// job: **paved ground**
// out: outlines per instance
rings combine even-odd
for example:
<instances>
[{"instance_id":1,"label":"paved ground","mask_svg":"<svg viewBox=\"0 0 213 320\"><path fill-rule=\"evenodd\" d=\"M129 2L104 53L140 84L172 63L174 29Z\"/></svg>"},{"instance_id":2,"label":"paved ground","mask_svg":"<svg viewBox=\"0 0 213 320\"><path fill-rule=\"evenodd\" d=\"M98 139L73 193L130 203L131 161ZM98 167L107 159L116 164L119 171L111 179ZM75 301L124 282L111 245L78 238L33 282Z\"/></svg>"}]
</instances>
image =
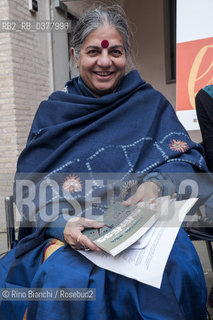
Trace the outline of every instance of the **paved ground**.
<instances>
[{"instance_id":1,"label":"paved ground","mask_svg":"<svg viewBox=\"0 0 213 320\"><path fill-rule=\"evenodd\" d=\"M205 243L204 241L195 241L194 244L201 260L205 276L208 292L210 291L212 286L213 286L213 272L212 272ZM0 233L0 253L5 252L7 251L7 247L6 234L4 233ZM208 305L207 307L209 312L211 316L211 320L213 320L213 308L210 308Z\"/></svg>"}]
</instances>

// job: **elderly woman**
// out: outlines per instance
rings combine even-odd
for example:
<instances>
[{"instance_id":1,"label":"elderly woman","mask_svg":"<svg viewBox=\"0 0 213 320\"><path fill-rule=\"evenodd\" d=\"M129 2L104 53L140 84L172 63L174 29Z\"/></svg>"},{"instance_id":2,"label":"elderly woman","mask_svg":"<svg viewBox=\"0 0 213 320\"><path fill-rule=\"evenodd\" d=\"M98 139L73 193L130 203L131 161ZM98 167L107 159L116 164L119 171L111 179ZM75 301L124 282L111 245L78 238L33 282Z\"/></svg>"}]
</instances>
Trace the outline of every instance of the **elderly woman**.
<instances>
[{"instance_id":1,"label":"elderly woman","mask_svg":"<svg viewBox=\"0 0 213 320\"><path fill-rule=\"evenodd\" d=\"M83 203L87 201L87 196L80 174L84 173L91 177L95 172L108 173L119 173L124 184L128 185L128 177L132 173L138 174L140 184L135 194L122 203L127 206L144 199L147 190L150 198L166 193L163 180L172 181L175 192L181 180L181 174L172 177L171 173L193 173L207 170L199 145L193 143L177 119L172 107L162 95L141 79L136 70L128 71L131 64L130 35L128 24L121 10L97 8L89 11L78 21L74 31L71 53L81 76L68 81L64 90L53 93L48 100L41 103L34 120L26 147L19 158L17 172L27 177L28 173L44 173L49 180L56 174L61 174L59 184L74 199L83 204L77 215L71 200L67 202L60 189L56 194L47 193L45 206L35 201L36 221L30 228L26 223L26 215L20 229L18 245L1 261L1 271L0 282L2 287L29 288L96 288L96 301L57 301L53 299L48 301L2 301L0 309L2 319L77 319L97 320L114 319L197 320L205 319L206 289L201 266L194 248L184 231L180 230L168 260L160 289L155 288L101 268L95 265L79 253L76 249L88 248L92 250L101 251L98 247L82 233L85 227L100 228L104 225L87 218L87 208ZM58 199L60 204L58 212L52 221L45 222L41 217L42 206L50 210L54 200ZM103 213L103 206L96 204L94 214ZM67 210L66 214L60 215L62 203Z\"/></svg>"}]
</instances>

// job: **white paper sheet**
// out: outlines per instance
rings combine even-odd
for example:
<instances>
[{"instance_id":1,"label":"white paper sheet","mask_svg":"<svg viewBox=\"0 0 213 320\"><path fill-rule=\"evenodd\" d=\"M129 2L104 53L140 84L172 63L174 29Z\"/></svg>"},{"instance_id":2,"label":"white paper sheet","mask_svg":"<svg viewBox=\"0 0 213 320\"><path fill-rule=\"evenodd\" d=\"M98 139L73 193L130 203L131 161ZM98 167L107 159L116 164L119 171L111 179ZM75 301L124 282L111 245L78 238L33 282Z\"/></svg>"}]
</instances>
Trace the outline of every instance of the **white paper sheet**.
<instances>
[{"instance_id":1,"label":"white paper sheet","mask_svg":"<svg viewBox=\"0 0 213 320\"><path fill-rule=\"evenodd\" d=\"M112 256L104 252L99 253L92 251L87 252L85 251L79 250L79 252L98 266L122 275L136 280L155 287L160 288L165 267L167 261L177 234L186 214L190 210L197 200L196 198L183 201L172 201L171 204L161 217L147 233L136 243L115 257Z\"/></svg>"}]
</instances>

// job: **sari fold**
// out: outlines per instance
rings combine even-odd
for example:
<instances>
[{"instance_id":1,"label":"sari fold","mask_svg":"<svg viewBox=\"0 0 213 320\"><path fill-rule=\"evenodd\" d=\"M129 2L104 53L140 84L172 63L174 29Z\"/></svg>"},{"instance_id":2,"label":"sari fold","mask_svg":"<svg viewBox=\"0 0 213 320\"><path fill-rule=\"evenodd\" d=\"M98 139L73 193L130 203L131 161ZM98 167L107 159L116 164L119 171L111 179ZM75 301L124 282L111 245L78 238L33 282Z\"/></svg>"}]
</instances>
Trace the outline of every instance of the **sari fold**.
<instances>
[{"instance_id":1,"label":"sari fold","mask_svg":"<svg viewBox=\"0 0 213 320\"><path fill-rule=\"evenodd\" d=\"M96 301L30 301L26 302L2 301L0 305L0 311L4 319L14 319L14 314L23 317L27 306L27 319L97 320L113 319L176 320L198 320L205 319L206 307L206 286L201 266L196 251L184 231L180 230L167 263L160 290L155 288L100 268L72 249L67 245L58 249L42 263L45 248L50 236L46 230L49 222L42 219L43 207L50 213L55 200L59 203L58 217L62 211L62 206L74 215L75 209L71 202L85 203L88 197L82 173L93 180L97 181L95 173L114 175L119 174L120 180L124 185L130 183L132 174L136 174L136 179L139 183L154 179L165 190L165 181L173 184L172 190L178 194L179 199L189 197L191 193L186 190L185 195L179 192L180 183L189 176L195 180L198 185L200 199L198 205L212 194L212 176L200 177L199 172L207 173L208 169L202 154L203 150L201 146L191 141L186 131L179 122L171 105L161 94L140 78L135 69L123 78L117 91L111 94L98 98L82 95L77 77L66 84L66 92L59 91L52 94L47 101L41 103L34 119L26 147L20 155L17 166L16 185L18 180L31 179L39 190L41 181L57 181L58 188L56 194L56 187L46 191L46 198L40 202L39 197L35 197L35 220L29 228L26 223L29 212L23 212L18 244L0 263L0 268L4 269L0 283L2 287L55 288L96 288ZM107 187L103 178L103 183L96 184L97 195L106 193ZM95 214L103 214L104 205L95 205ZM87 207L82 205L80 213L87 217ZM69 194L72 201L65 197L62 189L66 189L65 195ZM73 179L76 185L65 184ZM5 261L9 261L8 268L5 269ZM38 177L41 172L42 178ZM23 207L21 202L18 206Z\"/></svg>"}]
</instances>

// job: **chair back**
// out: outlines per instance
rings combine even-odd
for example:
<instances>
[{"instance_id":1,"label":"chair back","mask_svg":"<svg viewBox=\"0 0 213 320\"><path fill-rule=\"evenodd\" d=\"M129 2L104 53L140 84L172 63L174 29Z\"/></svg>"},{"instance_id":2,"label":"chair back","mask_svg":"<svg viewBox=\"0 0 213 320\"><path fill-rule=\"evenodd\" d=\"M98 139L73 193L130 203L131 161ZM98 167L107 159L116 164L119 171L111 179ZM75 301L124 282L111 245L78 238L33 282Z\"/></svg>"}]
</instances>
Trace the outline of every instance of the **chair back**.
<instances>
[{"instance_id":1,"label":"chair back","mask_svg":"<svg viewBox=\"0 0 213 320\"><path fill-rule=\"evenodd\" d=\"M14 207L14 201L13 196L9 196L5 198L5 209L6 219L7 237L7 245L9 250L13 248L16 242L15 233Z\"/></svg>"}]
</instances>

